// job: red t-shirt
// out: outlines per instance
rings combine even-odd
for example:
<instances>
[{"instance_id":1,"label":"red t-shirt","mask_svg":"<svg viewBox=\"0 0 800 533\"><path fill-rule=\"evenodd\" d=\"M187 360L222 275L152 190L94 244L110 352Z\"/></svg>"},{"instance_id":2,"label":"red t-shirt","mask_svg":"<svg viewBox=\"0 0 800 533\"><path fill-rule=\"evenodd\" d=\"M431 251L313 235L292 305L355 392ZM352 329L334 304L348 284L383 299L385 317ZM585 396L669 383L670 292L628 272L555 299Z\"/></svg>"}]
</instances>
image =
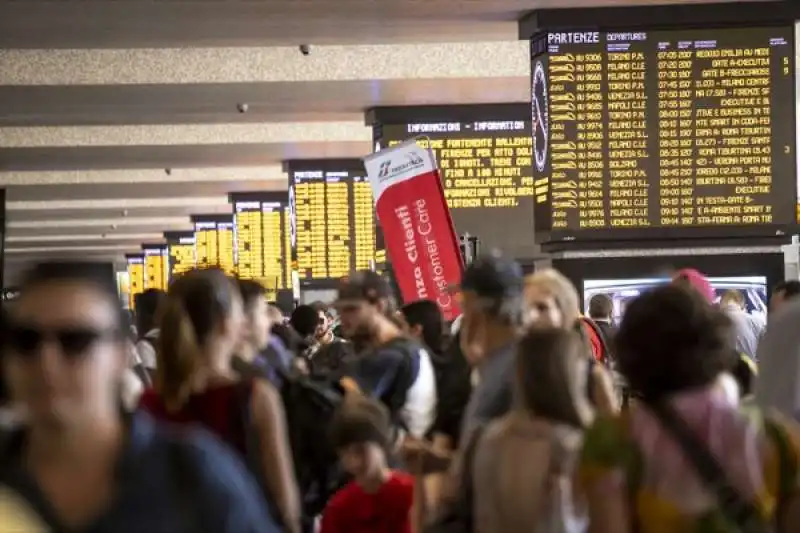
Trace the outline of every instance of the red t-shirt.
<instances>
[{"instance_id":1,"label":"red t-shirt","mask_svg":"<svg viewBox=\"0 0 800 533\"><path fill-rule=\"evenodd\" d=\"M328 504L323 514L320 533L411 533L410 514L413 502L414 478L406 473L393 472L391 477L374 493L368 493L355 482L351 482L334 495Z\"/></svg>"}]
</instances>

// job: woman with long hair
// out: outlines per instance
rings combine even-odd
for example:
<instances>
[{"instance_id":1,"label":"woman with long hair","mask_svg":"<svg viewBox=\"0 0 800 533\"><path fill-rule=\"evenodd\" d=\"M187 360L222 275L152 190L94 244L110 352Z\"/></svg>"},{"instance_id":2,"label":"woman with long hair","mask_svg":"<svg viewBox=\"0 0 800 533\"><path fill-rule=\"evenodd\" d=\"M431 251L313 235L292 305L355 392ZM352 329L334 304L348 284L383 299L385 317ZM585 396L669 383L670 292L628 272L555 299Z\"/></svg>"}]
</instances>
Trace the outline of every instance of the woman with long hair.
<instances>
[{"instance_id":1,"label":"woman with long hair","mask_svg":"<svg viewBox=\"0 0 800 533\"><path fill-rule=\"evenodd\" d=\"M119 303L114 280L103 270L81 263L44 263L33 268L22 282L20 295L4 329L2 362L12 402L24 410L22 426L0 440L0 529L18 531L90 531L100 533L131 533L143 531L276 533L277 528L269 517L257 485L231 452L206 433L189 431L179 434L157 423L145 413L126 414L121 405L120 383L127 368L129 325Z\"/></svg>"},{"instance_id":2,"label":"woman with long hair","mask_svg":"<svg viewBox=\"0 0 800 533\"><path fill-rule=\"evenodd\" d=\"M586 531L587 522L585 505L574 497L572 482L582 443L583 430L593 421L593 412L585 393L588 360L583 339L575 332L560 328L534 328L524 335L516 349L516 381L517 405L505 416L489 424L473 444L471 473L473 490L474 533L547 533L555 531L574 533Z\"/></svg>"},{"instance_id":3,"label":"woman with long hair","mask_svg":"<svg viewBox=\"0 0 800 533\"><path fill-rule=\"evenodd\" d=\"M300 504L287 432L284 409L279 393L267 380L255 379L241 380L231 367L232 359L240 343L244 318L242 301L236 284L219 269L192 270L173 282L161 309L154 389L146 393L142 400L142 407L162 419L181 424L199 424L209 429L241 453L265 487L268 499L274 506L277 517L289 532L298 532L300 528Z\"/></svg>"},{"instance_id":4,"label":"woman with long hair","mask_svg":"<svg viewBox=\"0 0 800 533\"><path fill-rule=\"evenodd\" d=\"M595 361L585 322L581 319L579 296L574 286L565 276L553 269L546 269L528 276L525 281L526 321L528 328L556 328L574 331L583 340L586 358ZM599 364L592 364L587 368L588 376L587 391L589 398L599 411L611 413L619 409L619 403L613 380L607 371Z\"/></svg>"}]
</instances>

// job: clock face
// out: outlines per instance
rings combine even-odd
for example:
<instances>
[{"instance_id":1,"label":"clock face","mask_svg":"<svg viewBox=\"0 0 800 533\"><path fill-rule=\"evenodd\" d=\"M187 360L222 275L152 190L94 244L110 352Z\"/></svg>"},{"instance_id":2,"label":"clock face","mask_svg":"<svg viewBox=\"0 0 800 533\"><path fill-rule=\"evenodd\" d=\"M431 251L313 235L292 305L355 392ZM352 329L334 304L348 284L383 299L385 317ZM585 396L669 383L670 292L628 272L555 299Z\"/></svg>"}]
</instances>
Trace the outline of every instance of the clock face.
<instances>
[{"instance_id":1,"label":"clock face","mask_svg":"<svg viewBox=\"0 0 800 533\"><path fill-rule=\"evenodd\" d=\"M537 171L544 172L548 155L549 133L549 117L547 81L544 66L540 60L537 60L534 65L532 79L531 95L532 115L532 125L535 163Z\"/></svg>"}]
</instances>

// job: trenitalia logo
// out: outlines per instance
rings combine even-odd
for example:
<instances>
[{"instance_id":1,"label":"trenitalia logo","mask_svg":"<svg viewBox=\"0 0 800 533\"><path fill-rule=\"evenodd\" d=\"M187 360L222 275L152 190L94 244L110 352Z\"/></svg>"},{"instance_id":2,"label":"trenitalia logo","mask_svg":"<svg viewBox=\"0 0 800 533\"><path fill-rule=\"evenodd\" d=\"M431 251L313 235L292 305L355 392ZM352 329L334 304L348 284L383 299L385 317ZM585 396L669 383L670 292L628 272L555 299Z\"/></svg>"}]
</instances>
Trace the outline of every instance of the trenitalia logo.
<instances>
[{"instance_id":1,"label":"trenitalia logo","mask_svg":"<svg viewBox=\"0 0 800 533\"><path fill-rule=\"evenodd\" d=\"M391 165L391 160L387 160L382 163L381 164L379 169L378 176L380 178L385 178L389 173L389 172Z\"/></svg>"},{"instance_id":2,"label":"trenitalia logo","mask_svg":"<svg viewBox=\"0 0 800 533\"><path fill-rule=\"evenodd\" d=\"M392 166L393 162L391 159L385 161L380 164L378 175L379 179L383 180L424 166L424 162L422 158L413 153L407 153L405 156L405 161L395 166Z\"/></svg>"}]
</instances>

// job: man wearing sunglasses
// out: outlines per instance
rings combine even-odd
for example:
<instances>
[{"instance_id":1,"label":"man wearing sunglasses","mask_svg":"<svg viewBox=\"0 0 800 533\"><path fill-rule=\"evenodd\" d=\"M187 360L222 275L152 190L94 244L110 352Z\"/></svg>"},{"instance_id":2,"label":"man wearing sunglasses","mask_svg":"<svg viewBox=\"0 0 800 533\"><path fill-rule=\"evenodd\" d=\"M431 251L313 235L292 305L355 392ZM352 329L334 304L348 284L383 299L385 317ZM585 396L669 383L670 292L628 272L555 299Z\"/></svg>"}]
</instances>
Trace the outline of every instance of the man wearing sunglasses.
<instances>
[{"instance_id":1,"label":"man wearing sunglasses","mask_svg":"<svg viewBox=\"0 0 800 533\"><path fill-rule=\"evenodd\" d=\"M107 268L81 263L48 263L37 266L26 277L4 333L3 369L13 401L25 410L24 424L0 441L0 525L24 516L25 525L17 531L90 531L96 533L135 533L146 531L245 533L275 533L279 530L265 508L263 496L244 466L223 445L205 434L189 431L180 434L162 427L144 413L124 414L120 404L120 382L127 368L129 327L119 304L115 283Z\"/></svg>"}]
</instances>

